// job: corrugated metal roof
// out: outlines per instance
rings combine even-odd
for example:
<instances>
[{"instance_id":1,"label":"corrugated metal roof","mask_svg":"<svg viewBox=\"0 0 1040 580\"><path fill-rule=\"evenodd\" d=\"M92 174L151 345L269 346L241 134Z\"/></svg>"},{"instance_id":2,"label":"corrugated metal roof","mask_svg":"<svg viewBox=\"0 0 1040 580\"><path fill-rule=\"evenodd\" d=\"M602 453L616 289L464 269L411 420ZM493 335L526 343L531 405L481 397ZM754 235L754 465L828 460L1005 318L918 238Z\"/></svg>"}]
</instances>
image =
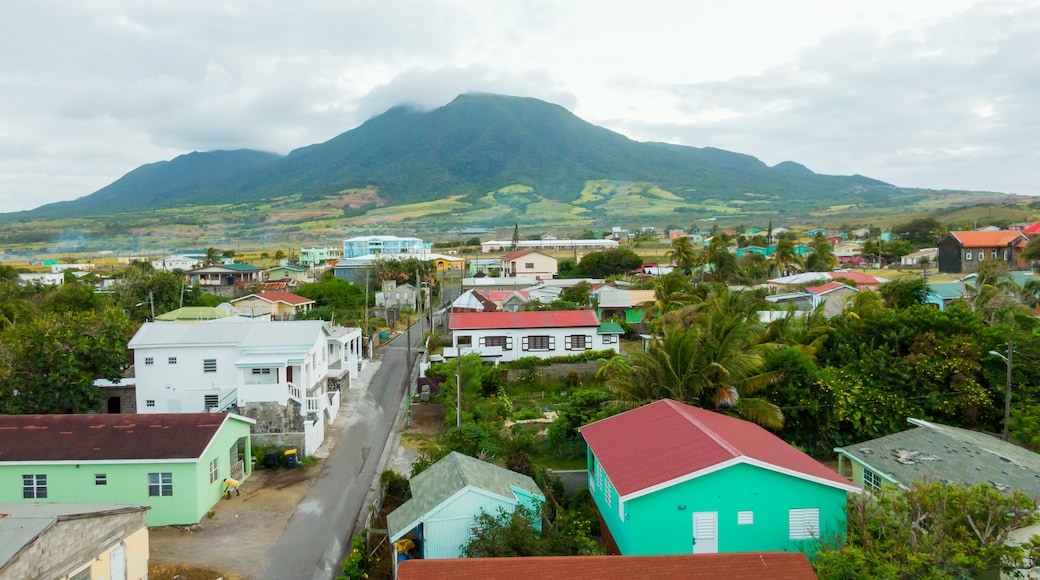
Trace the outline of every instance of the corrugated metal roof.
<instances>
[{"instance_id":1,"label":"corrugated metal roof","mask_svg":"<svg viewBox=\"0 0 1040 580\"><path fill-rule=\"evenodd\" d=\"M818 480L822 480L836 487L853 488L849 481L759 426L744 420L666 399L581 427L581 433L617 490L622 497L692 474L730 460L742 457Z\"/></svg>"},{"instance_id":2,"label":"corrugated metal roof","mask_svg":"<svg viewBox=\"0 0 1040 580\"><path fill-rule=\"evenodd\" d=\"M515 487L540 497L545 497L532 478L457 452L452 452L410 480L412 498L387 515L388 532L393 542L413 527L423 516L466 487L473 486L492 493L508 500L516 498L511 488Z\"/></svg>"},{"instance_id":3,"label":"corrugated metal roof","mask_svg":"<svg viewBox=\"0 0 1040 580\"><path fill-rule=\"evenodd\" d=\"M919 480L958 482L970 485L985 483L1001 490L1002 486L1023 491L1032 498L1040 494L1040 455L987 434L915 419L908 420L918 427L876 439L840 448L836 450L869 465L880 474L905 486Z\"/></svg>"},{"instance_id":4,"label":"corrugated metal roof","mask_svg":"<svg viewBox=\"0 0 1040 580\"><path fill-rule=\"evenodd\" d=\"M594 311L588 310L575 310L573 311L544 311L451 313L449 326L451 330L499 329L513 328L556 328L579 327L599 327L599 321Z\"/></svg>"},{"instance_id":5,"label":"corrugated metal roof","mask_svg":"<svg viewBox=\"0 0 1040 580\"><path fill-rule=\"evenodd\" d=\"M0 415L0 462L19 461L91 461L147 459L192 459L200 457L212 438L229 417L229 413L174 413L168 414L30 415ZM237 416L233 420L251 421Z\"/></svg>"},{"instance_id":6,"label":"corrugated metal roof","mask_svg":"<svg viewBox=\"0 0 1040 580\"><path fill-rule=\"evenodd\" d=\"M995 247L1005 247L1017 240L1022 240L1027 241L1025 236L1022 232L1014 231L999 230L997 231L958 231L950 232L951 236L958 240L962 247L971 248L975 248L982 247L986 248Z\"/></svg>"},{"instance_id":7,"label":"corrugated metal roof","mask_svg":"<svg viewBox=\"0 0 1040 580\"><path fill-rule=\"evenodd\" d=\"M491 578L564 578L570 580L593 580L651 578L655 580L813 580L817 577L806 555L801 552L754 552L750 553L729 553L640 556L566 556L491 558L423 559L406 560L399 565L398 580L483 580Z\"/></svg>"},{"instance_id":8,"label":"corrugated metal roof","mask_svg":"<svg viewBox=\"0 0 1040 580\"><path fill-rule=\"evenodd\" d=\"M283 302L287 304L296 306L306 304L311 304L315 302L313 299L303 297L289 292L281 291L275 291L271 292L264 292L250 295L232 300L232 303L253 298L258 298L270 302Z\"/></svg>"}]
</instances>

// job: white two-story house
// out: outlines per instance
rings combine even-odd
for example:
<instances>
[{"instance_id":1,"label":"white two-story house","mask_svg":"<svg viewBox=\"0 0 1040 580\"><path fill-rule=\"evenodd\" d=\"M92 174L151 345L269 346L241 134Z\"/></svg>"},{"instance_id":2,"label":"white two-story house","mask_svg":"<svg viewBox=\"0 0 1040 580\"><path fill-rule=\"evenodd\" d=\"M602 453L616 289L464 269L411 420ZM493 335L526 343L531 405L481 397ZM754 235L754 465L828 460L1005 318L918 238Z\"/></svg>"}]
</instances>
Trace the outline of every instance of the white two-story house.
<instances>
[{"instance_id":1,"label":"white two-story house","mask_svg":"<svg viewBox=\"0 0 1040 580\"><path fill-rule=\"evenodd\" d=\"M340 404L340 389L358 375L361 347L360 329L330 329L323 321L270 321L233 318L197 323L161 322L144 324L128 345L134 352L137 413L172 413L232 410L257 421L253 427L254 439L289 446L297 446L306 454L312 454L323 442L327 423L336 417Z\"/></svg>"},{"instance_id":2,"label":"white two-story house","mask_svg":"<svg viewBox=\"0 0 1040 580\"><path fill-rule=\"evenodd\" d=\"M568 311L480 312L451 313L449 324L453 337L453 350L446 349L445 356L452 356L460 351L464 355L474 351L491 360L510 361L529 356L545 358L573 355L588 350L613 350L620 353L619 337L624 331L615 323L600 324L595 312L590 310L572 310Z\"/></svg>"}]
</instances>

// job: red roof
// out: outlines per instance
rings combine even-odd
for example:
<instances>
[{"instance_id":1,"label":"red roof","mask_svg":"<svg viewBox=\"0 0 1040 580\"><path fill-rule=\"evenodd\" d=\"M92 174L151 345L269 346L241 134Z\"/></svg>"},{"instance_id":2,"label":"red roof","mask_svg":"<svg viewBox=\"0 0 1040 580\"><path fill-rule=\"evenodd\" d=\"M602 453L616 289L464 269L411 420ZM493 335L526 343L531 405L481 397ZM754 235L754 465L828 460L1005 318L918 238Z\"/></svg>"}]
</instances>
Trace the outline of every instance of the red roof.
<instances>
[{"instance_id":1,"label":"red roof","mask_svg":"<svg viewBox=\"0 0 1040 580\"><path fill-rule=\"evenodd\" d=\"M1040 234L1040 222L1037 222L1023 229L1022 232L1026 234Z\"/></svg>"},{"instance_id":2,"label":"red roof","mask_svg":"<svg viewBox=\"0 0 1040 580\"><path fill-rule=\"evenodd\" d=\"M832 272L826 273L832 278L838 279L843 278L854 282L859 286L864 286L879 285L881 282L874 276L862 273L844 271L846 272Z\"/></svg>"},{"instance_id":3,"label":"red roof","mask_svg":"<svg viewBox=\"0 0 1040 580\"><path fill-rule=\"evenodd\" d=\"M701 471L735 459L832 486L850 490L857 489L849 481L761 427L750 422L666 399L581 427L580 432L622 498L672 481L685 479Z\"/></svg>"},{"instance_id":4,"label":"red roof","mask_svg":"<svg viewBox=\"0 0 1040 580\"><path fill-rule=\"evenodd\" d=\"M515 293L520 295L523 299L528 300L530 299L529 295L529 291L525 290L516 291L506 290L493 290L491 291L484 291L484 294L490 299L494 301L499 302L507 300Z\"/></svg>"},{"instance_id":5,"label":"red roof","mask_svg":"<svg viewBox=\"0 0 1040 580\"><path fill-rule=\"evenodd\" d=\"M451 313L449 326L451 330L503 329L510 328L555 328L578 327L598 327L600 323L593 310L575 310L571 311L489 312Z\"/></svg>"},{"instance_id":6,"label":"red roof","mask_svg":"<svg viewBox=\"0 0 1040 580\"><path fill-rule=\"evenodd\" d=\"M809 580L817 577L806 555L801 552L760 552L756 553L731 553L646 556L568 556L440 559L418 559L401 562L398 573L399 580L483 580L489 578L566 578L570 580L603 580L643 578L652 578L656 580Z\"/></svg>"},{"instance_id":7,"label":"red roof","mask_svg":"<svg viewBox=\"0 0 1040 580\"><path fill-rule=\"evenodd\" d=\"M819 286L811 287L806 287L805 291L816 294L821 294L847 285L837 281L832 281Z\"/></svg>"},{"instance_id":8,"label":"red roof","mask_svg":"<svg viewBox=\"0 0 1040 580\"><path fill-rule=\"evenodd\" d=\"M1016 231L999 230L997 231L960 231L950 232L950 235L957 239L961 246L967 248L979 248L1006 247L1013 242L1026 239L1022 232Z\"/></svg>"},{"instance_id":9,"label":"red roof","mask_svg":"<svg viewBox=\"0 0 1040 580\"><path fill-rule=\"evenodd\" d=\"M500 261L503 262L510 261L528 254L533 253L542 253L532 249L525 249L508 253L500 257Z\"/></svg>"},{"instance_id":10,"label":"red roof","mask_svg":"<svg viewBox=\"0 0 1040 580\"><path fill-rule=\"evenodd\" d=\"M228 413L174 413L168 414L23 415L0 415L0 462L17 461L94 461L148 459L191 459L200 457L227 417Z\"/></svg>"},{"instance_id":11,"label":"red roof","mask_svg":"<svg viewBox=\"0 0 1040 580\"><path fill-rule=\"evenodd\" d=\"M315 303L313 299L306 298L289 292L279 291L281 292L267 292L256 294L256 297L272 302L283 302L292 305L299 305Z\"/></svg>"}]
</instances>

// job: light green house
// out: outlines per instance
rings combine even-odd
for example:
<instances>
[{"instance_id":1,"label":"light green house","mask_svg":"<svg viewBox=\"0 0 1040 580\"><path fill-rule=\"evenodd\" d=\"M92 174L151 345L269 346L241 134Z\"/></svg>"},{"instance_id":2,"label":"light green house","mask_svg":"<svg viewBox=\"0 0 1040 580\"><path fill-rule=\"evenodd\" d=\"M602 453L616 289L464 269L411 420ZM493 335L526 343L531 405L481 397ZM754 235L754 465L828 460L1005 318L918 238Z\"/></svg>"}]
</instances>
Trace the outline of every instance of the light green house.
<instances>
[{"instance_id":1,"label":"light green house","mask_svg":"<svg viewBox=\"0 0 1040 580\"><path fill-rule=\"evenodd\" d=\"M412 498L387 515L388 534L392 543L401 540L410 532L414 532L414 541L421 557L426 559L461 558L461 547L468 542L475 519L481 512L496 514L501 509L511 512L520 504L538 514L545 496L531 477L456 452L452 452L410 480Z\"/></svg>"},{"instance_id":2,"label":"light green house","mask_svg":"<svg viewBox=\"0 0 1040 580\"><path fill-rule=\"evenodd\" d=\"M177 414L21 415L0 415L0 502L45 502L149 505L147 520L150 526L197 523L222 496L224 478L245 479L251 471L250 426L256 421L229 413L185 413Z\"/></svg>"},{"instance_id":3,"label":"light green house","mask_svg":"<svg viewBox=\"0 0 1040 580\"><path fill-rule=\"evenodd\" d=\"M747 421L666 399L581 427L580 431L588 445L589 488L601 517L608 551L628 556L697 553L775 551L815 551L819 539L844 538L847 492L860 492L857 486L762 428Z\"/></svg>"}]
</instances>

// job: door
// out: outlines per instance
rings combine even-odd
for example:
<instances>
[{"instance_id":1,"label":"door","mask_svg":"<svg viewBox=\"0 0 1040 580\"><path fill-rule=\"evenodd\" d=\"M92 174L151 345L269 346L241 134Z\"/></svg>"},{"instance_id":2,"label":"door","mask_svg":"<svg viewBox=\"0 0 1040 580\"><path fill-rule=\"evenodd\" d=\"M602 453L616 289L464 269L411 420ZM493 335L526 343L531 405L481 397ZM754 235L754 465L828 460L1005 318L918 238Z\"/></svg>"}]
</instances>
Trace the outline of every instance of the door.
<instances>
[{"instance_id":1,"label":"door","mask_svg":"<svg viewBox=\"0 0 1040 580\"><path fill-rule=\"evenodd\" d=\"M127 572L126 549L125 544L121 544L110 553L110 576L111 580L127 580Z\"/></svg>"},{"instance_id":2,"label":"door","mask_svg":"<svg viewBox=\"0 0 1040 580\"><path fill-rule=\"evenodd\" d=\"M714 553L718 552L718 512L693 512L693 554Z\"/></svg>"},{"instance_id":3,"label":"door","mask_svg":"<svg viewBox=\"0 0 1040 580\"><path fill-rule=\"evenodd\" d=\"M287 366L286 369L286 375L287 379L286 379L288 383L292 383L293 381L293 367L291 366Z\"/></svg>"}]
</instances>

